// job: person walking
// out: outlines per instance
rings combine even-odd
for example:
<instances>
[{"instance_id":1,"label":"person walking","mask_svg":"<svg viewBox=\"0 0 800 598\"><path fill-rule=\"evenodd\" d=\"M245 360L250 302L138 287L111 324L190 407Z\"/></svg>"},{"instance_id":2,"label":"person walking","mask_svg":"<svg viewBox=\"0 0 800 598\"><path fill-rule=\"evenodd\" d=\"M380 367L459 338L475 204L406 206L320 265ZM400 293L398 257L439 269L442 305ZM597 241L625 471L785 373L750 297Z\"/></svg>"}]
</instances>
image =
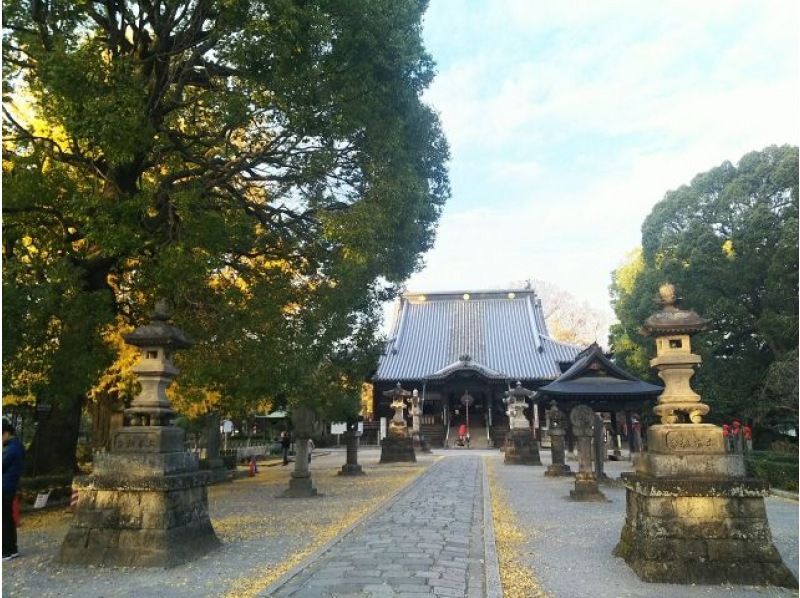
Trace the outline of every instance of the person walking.
<instances>
[{"instance_id":1,"label":"person walking","mask_svg":"<svg viewBox=\"0 0 800 598\"><path fill-rule=\"evenodd\" d=\"M280 441L282 449L283 461L284 466L288 465L289 461L289 453L291 445L291 439L288 431L285 430L281 432Z\"/></svg>"},{"instance_id":2,"label":"person walking","mask_svg":"<svg viewBox=\"0 0 800 598\"><path fill-rule=\"evenodd\" d=\"M2 425L3 458L2 467L3 480L2 489L2 561L8 561L18 557L17 535L13 512L13 505L24 463L24 449L21 442L16 436L14 428L7 420L3 418Z\"/></svg>"},{"instance_id":3,"label":"person walking","mask_svg":"<svg viewBox=\"0 0 800 598\"><path fill-rule=\"evenodd\" d=\"M312 453L315 447L314 441L310 438L309 437L307 447L308 457L308 461L310 464L312 457Z\"/></svg>"}]
</instances>

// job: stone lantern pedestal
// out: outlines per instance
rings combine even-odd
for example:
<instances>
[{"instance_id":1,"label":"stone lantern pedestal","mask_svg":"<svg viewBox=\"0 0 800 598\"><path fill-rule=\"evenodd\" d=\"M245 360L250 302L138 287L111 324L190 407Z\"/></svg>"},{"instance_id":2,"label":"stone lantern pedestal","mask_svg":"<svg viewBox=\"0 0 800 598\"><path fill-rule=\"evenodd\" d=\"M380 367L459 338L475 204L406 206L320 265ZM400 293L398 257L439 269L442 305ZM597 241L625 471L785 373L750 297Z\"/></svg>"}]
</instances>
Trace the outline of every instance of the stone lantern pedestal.
<instances>
[{"instance_id":1,"label":"stone lantern pedestal","mask_svg":"<svg viewBox=\"0 0 800 598\"><path fill-rule=\"evenodd\" d=\"M622 475L626 489L627 517L614 554L623 558L640 578L649 582L692 584L717 584L724 583L797 587L797 580L785 565L773 544L764 504L769 489L766 483L747 477L742 455L726 453L721 427L700 423L709 409L690 388L689 381L700 358L690 352L690 335L705 329L707 323L694 312L676 309L673 288L662 287L663 310L647 319L644 330L657 339L657 357L651 361L665 382L665 389L654 410L662 422L648 429L648 452L637 455L634 461L635 472Z\"/></svg>"},{"instance_id":2,"label":"stone lantern pedestal","mask_svg":"<svg viewBox=\"0 0 800 598\"><path fill-rule=\"evenodd\" d=\"M393 399L391 406L396 411L390 423L388 434L381 442L381 452L380 463L405 462L417 462L412 440L403 413L406 406L406 399L412 394L402 388L399 381L395 388L383 394Z\"/></svg>"},{"instance_id":3,"label":"stone lantern pedestal","mask_svg":"<svg viewBox=\"0 0 800 598\"><path fill-rule=\"evenodd\" d=\"M418 390L414 389L411 396L408 400L412 417L412 443L415 450L418 449L425 453L432 453L429 443L421 431L420 421L422 412Z\"/></svg>"},{"instance_id":4,"label":"stone lantern pedestal","mask_svg":"<svg viewBox=\"0 0 800 598\"><path fill-rule=\"evenodd\" d=\"M573 474L569 466L565 464L565 444L563 423L563 414L558 407L556 401L552 401L548 411L548 415L550 423L549 430L551 457L552 461L550 467L549 465L544 475L549 477L570 476Z\"/></svg>"},{"instance_id":5,"label":"stone lantern pedestal","mask_svg":"<svg viewBox=\"0 0 800 598\"><path fill-rule=\"evenodd\" d=\"M184 451L184 431L168 423L173 414L164 391L178 372L169 358L173 350L188 346L189 342L180 331L167 323L168 315L163 305L157 305L151 324L139 328L125 337L127 342L142 348L142 360L134 369L141 382L142 390L125 413L127 425L113 433L111 452L95 454L93 474L74 479L79 496L74 518L57 557L58 562L71 565L168 567L180 564L205 554L219 545L208 515L207 487L210 473L199 470L197 456Z\"/></svg>"},{"instance_id":6,"label":"stone lantern pedestal","mask_svg":"<svg viewBox=\"0 0 800 598\"><path fill-rule=\"evenodd\" d=\"M364 475L364 472L357 460L359 439L357 435L357 431L355 427L349 426L345 433L346 453L346 462L338 473L338 475Z\"/></svg>"},{"instance_id":7,"label":"stone lantern pedestal","mask_svg":"<svg viewBox=\"0 0 800 598\"><path fill-rule=\"evenodd\" d=\"M507 405L507 414L509 418L510 431L506 437L504 455L504 463L509 464L542 466L538 443L533 436L529 423L523 412L527 405L527 399L532 398L533 392L522 387L521 382L517 381L515 388L507 392L504 401Z\"/></svg>"},{"instance_id":8,"label":"stone lantern pedestal","mask_svg":"<svg viewBox=\"0 0 800 598\"><path fill-rule=\"evenodd\" d=\"M579 457L579 470L575 475L574 489L570 491L570 498L575 501L588 502L603 502L607 500L605 496L599 489L597 476L592 469L592 442L593 428L596 417L591 408L585 405L579 405L571 410L570 418L577 441Z\"/></svg>"},{"instance_id":9,"label":"stone lantern pedestal","mask_svg":"<svg viewBox=\"0 0 800 598\"><path fill-rule=\"evenodd\" d=\"M315 413L310 409L303 406L298 406L292 409L292 421L295 432L295 467L291 474L288 487L279 497L284 498L306 498L320 496L317 490L314 486L309 467L308 441L313 432Z\"/></svg>"}]
</instances>

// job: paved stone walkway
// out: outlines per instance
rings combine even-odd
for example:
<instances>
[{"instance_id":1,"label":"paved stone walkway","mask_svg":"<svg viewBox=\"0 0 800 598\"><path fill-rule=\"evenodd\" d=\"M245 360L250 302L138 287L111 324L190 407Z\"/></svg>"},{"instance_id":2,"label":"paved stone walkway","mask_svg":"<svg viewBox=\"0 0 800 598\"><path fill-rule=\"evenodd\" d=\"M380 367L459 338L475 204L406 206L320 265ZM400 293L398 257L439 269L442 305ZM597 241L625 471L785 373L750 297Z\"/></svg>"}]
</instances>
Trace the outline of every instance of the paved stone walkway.
<instances>
[{"instance_id":1,"label":"paved stone walkway","mask_svg":"<svg viewBox=\"0 0 800 598\"><path fill-rule=\"evenodd\" d=\"M309 566L281 585L270 587L262 596L305 598L363 598L445 596L477 598L488 595L485 587L483 522L484 516L484 464L480 455L451 455L439 462L408 488L390 505L359 525L321 555Z\"/></svg>"}]
</instances>

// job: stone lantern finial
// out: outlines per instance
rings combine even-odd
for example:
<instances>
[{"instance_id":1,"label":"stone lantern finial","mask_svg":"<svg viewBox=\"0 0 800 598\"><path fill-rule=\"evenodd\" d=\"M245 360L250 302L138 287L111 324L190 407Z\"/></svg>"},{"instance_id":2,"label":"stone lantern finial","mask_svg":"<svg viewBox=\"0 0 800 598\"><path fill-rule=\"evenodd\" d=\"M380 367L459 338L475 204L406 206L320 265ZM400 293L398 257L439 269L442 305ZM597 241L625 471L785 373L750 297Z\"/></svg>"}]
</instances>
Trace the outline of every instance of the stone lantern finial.
<instances>
[{"instance_id":1,"label":"stone lantern finial","mask_svg":"<svg viewBox=\"0 0 800 598\"><path fill-rule=\"evenodd\" d=\"M675 306L677 300L675 288L673 284L669 283L665 283L659 287L659 293L661 300L662 304L666 306Z\"/></svg>"}]
</instances>

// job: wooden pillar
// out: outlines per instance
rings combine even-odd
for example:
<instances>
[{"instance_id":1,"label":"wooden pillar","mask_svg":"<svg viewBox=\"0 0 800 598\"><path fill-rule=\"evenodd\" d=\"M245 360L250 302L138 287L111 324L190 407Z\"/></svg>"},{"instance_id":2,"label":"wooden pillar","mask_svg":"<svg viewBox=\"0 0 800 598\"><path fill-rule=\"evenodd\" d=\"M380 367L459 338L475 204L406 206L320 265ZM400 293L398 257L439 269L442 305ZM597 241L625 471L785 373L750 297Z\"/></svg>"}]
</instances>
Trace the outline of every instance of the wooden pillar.
<instances>
[{"instance_id":1,"label":"wooden pillar","mask_svg":"<svg viewBox=\"0 0 800 598\"><path fill-rule=\"evenodd\" d=\"M627 432L627 441L629 449L629 453L631 460L634 450L632 420L631 414L629 410L625 410L625 417Z\"/></svg>"},{"instance_id":2,"label":"wooden pillar","mask_svg":"<svg viewBox=\"0 0 800 598\"><path fill-rule=\"evenodd\" d=\"M612 444L613 448L612 453L614 461L620 460L621 456L621 441L619 437L619 427L617 417L617 411L611 411L611 422Z\"/></svg>"}]
</instances>

